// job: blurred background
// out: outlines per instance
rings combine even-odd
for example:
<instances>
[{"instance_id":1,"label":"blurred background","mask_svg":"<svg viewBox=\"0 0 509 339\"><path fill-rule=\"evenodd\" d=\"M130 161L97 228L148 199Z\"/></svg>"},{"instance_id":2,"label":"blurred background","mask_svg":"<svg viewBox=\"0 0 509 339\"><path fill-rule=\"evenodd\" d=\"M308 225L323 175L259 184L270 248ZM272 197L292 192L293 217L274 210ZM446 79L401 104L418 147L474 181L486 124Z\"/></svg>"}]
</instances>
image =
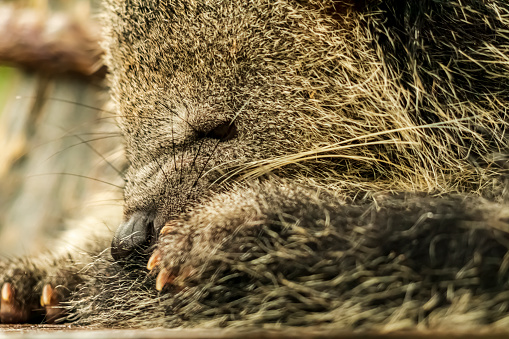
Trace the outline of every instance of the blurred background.
<instances>
[{"instance_id":1,"label":"blurred background","mask_svg":"<svg viewBox=\"0 0 509 339\"><path fill-rule=\"evenodd\" d=\"M116 228L121 217L121 187L123 182L120 173L123 169L122 141L115 126L115 120L107 105L108 95L104 78L106 71L101 62L99 15L99 0L38 0L26 1L0 1L0 257L25 255L48 248L61 232L86 218L95 217L100 227Z\"/></svg>"}]
</instances>

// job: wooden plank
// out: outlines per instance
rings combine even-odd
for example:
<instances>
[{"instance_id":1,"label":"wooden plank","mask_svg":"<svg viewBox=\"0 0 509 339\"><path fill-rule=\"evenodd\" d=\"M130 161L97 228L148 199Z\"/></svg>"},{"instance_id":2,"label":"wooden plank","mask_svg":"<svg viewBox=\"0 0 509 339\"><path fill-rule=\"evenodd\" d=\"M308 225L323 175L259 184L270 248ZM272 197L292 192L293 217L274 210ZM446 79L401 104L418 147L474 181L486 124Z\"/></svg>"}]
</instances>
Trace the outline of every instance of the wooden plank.
<instances>
[{"instance_id":1,"label":"wooden plank","mask_svg":"<svg viewBox=\"0 0 509 339\"><path fill-rule=\"evenodd\" d=\"M151 339L236 339L288 339L292 338L309 339L406 339L414 338L419 339L431 338L442 339L450 338L459 339L496 339L509 338L509 332L491 332L488 328L473 332L466 332L426 331L422 332L410 331L401 331L389 333L363 332L354 332L335 329L328 330L313 328L258 329L152 329L140 330L118 329L101 329L81 327L74 327L70 325L0 325L0 336L4 335L9 338L34 338L38 339L49 338L88 338L107 339L111 338L136 339L146 338Z\"/></svg>"}]
</instances>

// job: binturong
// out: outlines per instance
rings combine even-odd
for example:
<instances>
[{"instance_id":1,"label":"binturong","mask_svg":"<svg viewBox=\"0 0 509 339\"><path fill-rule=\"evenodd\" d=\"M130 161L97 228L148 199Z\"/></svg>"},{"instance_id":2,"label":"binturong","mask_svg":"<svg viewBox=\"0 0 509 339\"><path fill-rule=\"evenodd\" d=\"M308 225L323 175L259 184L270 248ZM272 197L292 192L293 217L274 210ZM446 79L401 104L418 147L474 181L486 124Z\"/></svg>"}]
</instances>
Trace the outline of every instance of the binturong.
<instances>
[{"instance_id":1,"label":"binturong","mask_svg":"<svg viewBox=\"0 0 509 339\"><path fill-rule=\"evenodd\" d=\"M123 222L113 234L99 234L81 254L72 251L46 256L2 261L2 321L27 322L34 318L40 297L46 310L61 309L54 319L89 325L127 327L257 327L314 326L352 330L465 330L478 329L509 330L508 296L509 214L508 201L509 3L505 0L343 0L249 0L171 0L165 1L106 0L102 17L105 55L112 100L125 144L126 162Z\"/></svg>"}]
</instances>

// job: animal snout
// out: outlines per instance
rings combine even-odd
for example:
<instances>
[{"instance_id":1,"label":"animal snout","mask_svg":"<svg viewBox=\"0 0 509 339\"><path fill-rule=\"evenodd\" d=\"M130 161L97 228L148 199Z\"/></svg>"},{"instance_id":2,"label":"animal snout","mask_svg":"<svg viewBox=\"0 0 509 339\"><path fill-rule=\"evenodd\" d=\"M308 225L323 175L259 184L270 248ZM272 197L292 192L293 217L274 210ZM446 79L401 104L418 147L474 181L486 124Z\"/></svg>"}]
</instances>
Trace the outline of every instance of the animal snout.
<instances>
[{"instance_id":1,"label":"animal snout","mask_svg":"<svg viewBox=\"0 0 509 339\"><path fill-rule=\"evenodd\" d=\"M119 226L113 238L111 246L111 254L114 259L119 261L133 254L144 254L145 251L152 243L154 232L153 216L144 212L135 212L124 222Z\"/></svg>"}]
</instances>

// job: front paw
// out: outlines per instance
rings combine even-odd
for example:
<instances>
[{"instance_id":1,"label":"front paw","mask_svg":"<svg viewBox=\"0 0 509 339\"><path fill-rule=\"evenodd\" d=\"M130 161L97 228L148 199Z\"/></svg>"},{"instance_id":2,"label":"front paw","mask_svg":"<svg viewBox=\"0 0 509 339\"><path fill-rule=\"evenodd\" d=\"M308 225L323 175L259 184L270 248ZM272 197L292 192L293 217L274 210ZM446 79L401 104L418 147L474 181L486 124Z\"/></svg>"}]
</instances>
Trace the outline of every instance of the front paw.
<instances>
[{"instance_id":1,"label":"front paw","mask_svg":"<svg viewBox=\"0 0 509 339\"><path fill-rule=\"evenodd\" d=\"M147 268L153 275L157 274L155 287L159 291L165 289L179 291L193 281L200 283L202 278L207 279L218 276L217 272L236 271L235 264L243 261L250 250L246 239L253 239L259 234L264 233L263 229L267 226L267 220L268 216L258 202L254 204L255 192L236 192L236 194L221 195L204 206L194 209L192 215L168 222L160 231L160 239L154 251L147 264Z\"/></svg>"},{"instance_id":2,"label":"front paw","mask_svg":"<svg viewBox=\"0 0 509 339\"><path fill-rule=\"evenodd\" d=\"M172 286L176 288L182 285L185 280L196 272L190 261L189 253L191 252L196 234L191 230L175 221L171 221L166 224L160 232L161 240L158 246L154 251L147 264L147 269L152 272L158 272L155 286L157 291L162 291L165 286Z\"/></svg>"}]
</instances>

